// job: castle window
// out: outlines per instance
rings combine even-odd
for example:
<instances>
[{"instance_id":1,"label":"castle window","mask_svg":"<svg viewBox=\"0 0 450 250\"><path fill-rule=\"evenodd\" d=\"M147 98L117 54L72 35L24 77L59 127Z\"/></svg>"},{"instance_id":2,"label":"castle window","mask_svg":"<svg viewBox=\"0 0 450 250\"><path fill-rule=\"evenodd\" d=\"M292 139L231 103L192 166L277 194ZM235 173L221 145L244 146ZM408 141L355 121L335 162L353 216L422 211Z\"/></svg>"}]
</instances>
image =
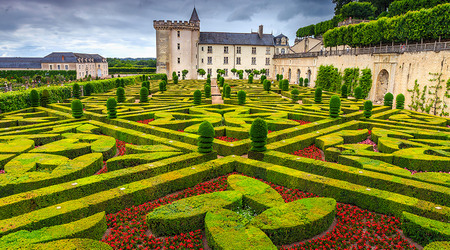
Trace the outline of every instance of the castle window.
<instances>
[{"instance_id":1,"label":"castle window","mask_svg":"<svg viewBox=\"0 0 450 250\"><path fill-rule=\"evenodd\" d=\"M224 69L225 73L224 76L228 76L228 69Z\"/></svg>"},{"instance_id":2,"label":"castle window","mask_svg":"<svg viewBox=\"0 0 450 250\"><path fill-rule=\"evenodd\" d=\"M227 54L229 53L228 48L228 46L224 46L224 53Z\"/></svg>"},{"instance_id":3,"label":"castle window","mask_svg":"<svg viewBox=\"0 0 450 250\"><path fill-rule=\"evenodd\" d=\"M224 57L224 64L228 64L228 57Z\"/></svg>"},{"instance_id":4,"label":"castle window","mask_svg":"<svg viewBox=\"0 0 450 250\"><path fill-rule=\"evenodd\" d=\"M60 70L61 69L61 65L57 65L57 69Z\"/></svg>"},{"instance_id":5,"label":"castle window","mask_svg":"<svg viewBox=\"0 0 450 250\"><path fill-rule=\"evenodd\" d=\"M210 65L212 64L212 57L208 57L207 60L207 64Z\"/></svg>"},{"instance_id":6,"label":"castle window","mask_svg":"<svg viewBox=\"0 0 450 250\"><path fill-rule=\"evenodd\" d=\"M180 37L181 33L180 31L177 31L177 37Z\"/></svg>"},{"instance_id":7,"label":"castle window","mask_svg":"<svg viewBox=\"0 0 450 250\"><path fill-rule=\"evenodd\" d=\"M177 49L180 50L180 43L177 43Z\"/></svg>"},{"instance_id":8,"label":"castle window","mask_svg":"<svg viewBox=\"0 0 450 250\"><path fill-rule=\"evenodd\" d=\"M271 48L270 47L266 47L266 55L270 55L270 50Z\"/></svg>"},{"instance_id":9,"label":"castle window","mask_svg":"<svg viewBox=\"0 0 450 250\"><path fill-rule=\"evenodd\" d=\"M281 50L281 54L285 54L285 49L283 47Z\"/></svg>"},{"instance_id":10,"label":"castle window","mask_svg":"<svg viewBox=\"0 0 450 250\"><path fill-rule=\"evenodd\" d=\"M236 64L239 65L241 64L241 57L237 57L236 60Z\"/></svg>"},{"instance_id":11,"label":"castle window","mask_svg":"<svg viewBox=\"0 0 450 250\"><path fill-rule=\"evenodd\" d=\"M207 53L212 53L212 46L208 46L207 51Z\"/></svg>"},{"instance_id":12,"label":"castle window","mask_svg":"<svg viewBox=\"0 0 450 250\"><path fill-rule=\"evenodd\" d=\"M212 75L212 69L210 68L208 69L207 70L207 74Z\"/></svg>"},{"instance_id":13,"label":"castle window","mask_svg":"<svg viewBox=\"0 0 450 250\"><path fill-rule=\"evenodd\" d=\"M252 54L256 54L256 47L252 47Z\"/></svg>"},{"instance_id":14,"label":"castle window","mask_svg":"<svg viewBox=\"0 0 450 250\"><path fill-rule=\"evenodd\" d=\"M68 70L69 66L68 68L68 65L65 65L65 70Z\"/></svg>"},{"instance_id":15,"label":"castle window","mask_svg":"<svg viewBox=\"0 0 450 250\"><path fill-rule=\"evenodd\" d=\"M180 58L177 58L178 64L180 64Z\"/></svg>"},{"instance_id":16,"label":"castle window","mask_svg":"<svg viewBox=\"0 0 450 250\"><path fill-rule=\"evenodd\" d=\"M53 69L53 65L49 65L49 70L52 70Z\"/></svg>"},{"instance_id":17,"label":"castle window","mask_svg":"<svg viewBox=\"0 0 450 250\"><path fill-rule=\"evenodd\" d=\"M202 65L204 63L204 59L202 57L201 61Z\"/></svg>"},{"instance_id":18,"label":"castle window","mask_svg":"<svg viewBox=\"0 0 450 250\"><path fill-rule=\"evenodd\" d=\"M240 46L236 48L237 51L236 52L237 54L241 54L241 47Z\"/></svg>"},{"instance_id":19,"label":"castle window","mask_svg":"<svg viewBox=\"0 0 450 250\"><path fill-rule=\"evenodd\" d=\"M256 65L256 57L252 57L252 65Z\"/></svg>"},{"instance_id":20,"label":"castle window","mask_svg":"<svg viewBox=\"0 0 450 250\"><path fill-rule=\"evenodd\" d=\"M202 45L201 49L202 53L204 51L204 47Z\"/></svg>"},{"instance_id":21,"label":"castle window","mask_svg":"<svg viewBox=\"0 0 450 250\"><path fill-rule=\"evenodd\" d=\"M266 65L270 65L270 58L266 58Z\"/></svg>"},{"instance_id":22,"label":"castle window","mask_svg":"<svg viewBox=\"0 0 450 250\"><path fill-rule=\"evenodd\" d=\"M269 69L266 69L266 75L269 76L270 76Z\"/></svg>"}]
</instances>

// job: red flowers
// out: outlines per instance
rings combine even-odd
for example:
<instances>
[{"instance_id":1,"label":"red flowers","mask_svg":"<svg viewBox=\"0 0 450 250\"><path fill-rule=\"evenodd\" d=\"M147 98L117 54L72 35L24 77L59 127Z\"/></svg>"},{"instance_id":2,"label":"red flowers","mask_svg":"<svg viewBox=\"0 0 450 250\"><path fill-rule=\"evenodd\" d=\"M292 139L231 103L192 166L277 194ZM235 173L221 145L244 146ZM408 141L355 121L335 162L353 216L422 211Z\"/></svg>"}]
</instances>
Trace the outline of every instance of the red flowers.
<instances>
[{"instance_id":1,"label":"red flowers","mask_svg":"<svg viewBox=\"0 0 450 250\"><path fill-rule=\"evenodd\" d=\"M221 140L229 142L239 141L239 139L229 137L225 136L221 136L219 137L215 137L215 139Z\"/></svg>"},{"instance_id":2,"label":"red flowers","mask_svg":"<svg viewBox=\"0 0 450 250\"><path fill-rule=\"evenodd\" d=\"M290 119L297 122L301 124L299 125L304 125L312 122L300 120Z\"/></svg>"},{"instance_id":3,"label":"red flowers","mask_svg":"<svg viewBox=\"0 0 450 250\"><path fill-rule=\"evenodd\" d=\"M125 145L128 144L124 142L116 139L117 155L115 156L122 156L126 154L126 149ZM107 172L106 161L103 161L104 165L102 169L99 170L95 175L105 173Z\"/></svg>"},{"instance_id":4,"label":"red flowers","mask_svg":"<svg viewBox=\"0 0 450 250\"><path fill-rule=\"evenodd\" d=\"M300 150L296 151L292 153L291 154L302 157L311 158L311 159L320 160L324 161L324 157L323 159L321 150L314 145L313 145Z\"/></svg>"},{"instance_id":5,"label":"red flowers","mask_svg":"<svg viewBox=\"0 0 450 250\"><path fill-rule=\"evenodd\" d=\"M149 119L145 120L137 121L139 123L147 124L155 120L156 119Z\"/></svg>"}]
</instances>

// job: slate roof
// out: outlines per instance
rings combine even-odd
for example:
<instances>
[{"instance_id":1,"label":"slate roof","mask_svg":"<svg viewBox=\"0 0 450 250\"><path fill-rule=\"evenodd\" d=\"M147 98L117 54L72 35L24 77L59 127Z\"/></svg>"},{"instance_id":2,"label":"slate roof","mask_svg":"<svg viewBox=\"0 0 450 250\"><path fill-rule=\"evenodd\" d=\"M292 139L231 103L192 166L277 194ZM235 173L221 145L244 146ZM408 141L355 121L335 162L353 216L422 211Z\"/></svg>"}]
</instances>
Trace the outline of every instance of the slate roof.
<instances>
[{"instance_id":1,"label":"slate roof","mask_svg":"<svg viewBox=\"0 0 450 250\"><path fill-rule=\"evenodd\" d=\"M31 68L40 69L41 67L41 62L42 58L30 58L10 57L0 57L0 68L25 68L23 69Z\"/></svg>"},{"instance_id":2,"label":"slate roof","mask_svg":"<svg viewBox=\"0 0 450 250\"><path fill-rule=\"evenodd\" d=\"M42 62L49 63L76 63L78 62L78 58L94 59L94 62L102 62L104 58L101 56L97 54L85 54L81 53L65 52L53 52L43 58ZM64 56L64 60L62 60L63 55Z\"/></svg>"},{"instance_id":3,"label":"slate roof","mask_svg":"<svg viewBox=\"0 0 450 250\"><path fill-rule=\"evenodd\" d=\"M87 59L92 59L96 62L103 62L104 58L97 54L88 54L68 52L54 52L42 58L36 58L14 57L0 57L0 68L18 68L29 69L27 68L41 69L41 63L78 63L78 58ZM64 60L62 59L64 55Z\"/></svg>"},{"instance_id":4,"label":"slate roof","mask_svg":"<svg viewBox=\"0 0 450 250\"><path fill-rule=\"evenodd\" d=\"M200 32L199 44L212 44L235 45L245 45L268 46L274 46L274 38L272 34L264 34L260 39L258 33L235 33L213 32Z\"/></svg>"},{"instance_id":5,"label":"slate roof","mask_svg":"<svg viewBox=\"0 0 450 250\"><path fill-rule=\"evenodd\" d=\"M199 22L200 20L197 13L195 6L191 15L191 17L189 21L190 22Z\"/></svg>"},{"instance_id":6,"label":"slate roof","mask_svg":"<svg viewBox=\"0 0 450 250\"><path fill-rule=\"evenodd\" d=\"M275 37L275 38L279 38L288 37L286 36L285 35L281 33L281 34Z\"/></svg>"}]
</instances>

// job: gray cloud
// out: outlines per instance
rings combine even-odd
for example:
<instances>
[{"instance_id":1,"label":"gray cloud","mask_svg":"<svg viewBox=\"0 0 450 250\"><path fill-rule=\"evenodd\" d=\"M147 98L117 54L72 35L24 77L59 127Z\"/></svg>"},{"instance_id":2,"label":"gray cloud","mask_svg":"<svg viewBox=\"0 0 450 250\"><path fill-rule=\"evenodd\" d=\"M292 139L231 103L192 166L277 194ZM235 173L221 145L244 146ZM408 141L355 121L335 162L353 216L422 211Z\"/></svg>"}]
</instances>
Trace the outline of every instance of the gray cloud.
<instances>
[{"instance_id":1,"label":"gray cloud","mask_svg":"<svg viewBox=\"0 0 450 250\"><path fill-rule=\"evenodd\" d=\"M115 0L3 0L0 9L0 56L43 56L54 51L73 51L89 53L97 53L109 57L152 57L156 56L155 41L155 31L153 27L153 20L188 20L192 11L194 0ZM250 32L257 29L260 24L264 25L265 33L272 33L276 35L282 32L293 40L295 36L295 32L299 27L331 18L333 11L333 5L330 0L281 0L277 1L267 0L252 1L232 0L225 1L215 0L196 0L196 6L201 22L201 31Z\"/></svg>"}]
</instances>

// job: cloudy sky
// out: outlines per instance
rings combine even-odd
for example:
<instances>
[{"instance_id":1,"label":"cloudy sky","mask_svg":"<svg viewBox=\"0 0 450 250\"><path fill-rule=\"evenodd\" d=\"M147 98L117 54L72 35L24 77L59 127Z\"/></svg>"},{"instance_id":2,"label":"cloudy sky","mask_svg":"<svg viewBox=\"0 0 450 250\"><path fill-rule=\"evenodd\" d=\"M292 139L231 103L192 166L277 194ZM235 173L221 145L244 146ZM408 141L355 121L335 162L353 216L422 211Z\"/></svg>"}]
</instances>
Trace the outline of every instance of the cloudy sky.
<instances>
[{"instance_id":1,"label":"cloudy sky","mask_svg":"<svg viewBox=\"0 0 450 250\"><path fill-rule=\"evenodd\" d=\"M153 20L189 20L194 4L194 0L0 0L0 56L17 57L39 57L44 56L54 51L68 51L84 53L97 53L106 57L156 57L155 38L155 31L153 27ZM333 5L330 0L221 0L195 0L195 4L201 23L201 31L248 32L257 30L260 24L264 25L264 33L272 33L276 35L283 33L289 37L291 45L294 41L296 31L299 27L329 19L333 16Z\"/></svg>"}]
</instances>

